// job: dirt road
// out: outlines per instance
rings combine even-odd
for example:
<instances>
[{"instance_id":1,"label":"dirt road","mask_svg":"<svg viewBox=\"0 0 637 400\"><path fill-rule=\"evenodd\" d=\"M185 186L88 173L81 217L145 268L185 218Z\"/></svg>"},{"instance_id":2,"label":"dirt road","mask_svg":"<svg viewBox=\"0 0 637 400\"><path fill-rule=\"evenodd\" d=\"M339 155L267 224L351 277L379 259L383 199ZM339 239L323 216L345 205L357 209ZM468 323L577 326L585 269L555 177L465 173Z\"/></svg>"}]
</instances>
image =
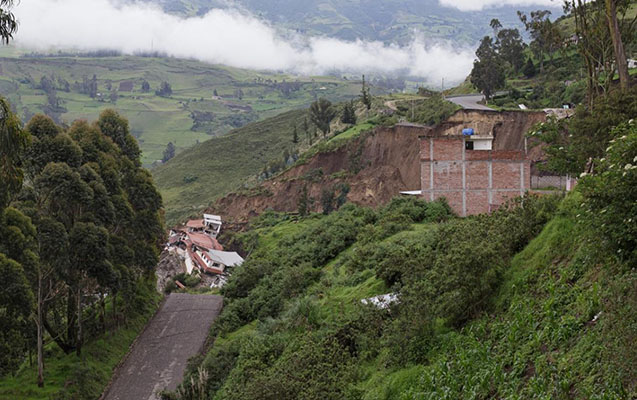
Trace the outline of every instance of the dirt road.
<instances>
[{"instance_id":1,"label":"dirt road","mask_svg":"<svg viewBox=\"0 0 637 400\"><path fill-rule=\"evenodd\" d=\"M171 294L135 344L128 358L115 374L114 381L104 399L109 400L158 400L156 393L164 389L174 390L181 381L188 359L201 350L211 325L222 309L222 297L214 296L179 294Z\"/></svg>"}]
</instances>

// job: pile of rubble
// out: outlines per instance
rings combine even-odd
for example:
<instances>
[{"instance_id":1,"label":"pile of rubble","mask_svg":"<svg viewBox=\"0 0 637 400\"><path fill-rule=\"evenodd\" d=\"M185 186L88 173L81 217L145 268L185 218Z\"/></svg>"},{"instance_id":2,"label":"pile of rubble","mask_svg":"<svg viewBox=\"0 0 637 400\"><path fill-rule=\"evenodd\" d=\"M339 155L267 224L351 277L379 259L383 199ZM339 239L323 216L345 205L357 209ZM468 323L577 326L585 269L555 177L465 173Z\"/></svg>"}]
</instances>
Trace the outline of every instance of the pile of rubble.
<instances>
[{"instance_id":1,"label":"pile of rubble","mask_svg":"<svg viewBox=\"0 0 637 400\"><path fill-rule=\"evenodd\" d=\"M238 253L224 251L223 246L218 242L217 238L221 230L222 222L220 216L204 214L203 219L188 221L185 226L181 226L171 230L166 249L167 253L179 260L181 270L177 273L199 274L204 282L211 288L220 288L225 284L233 268L240 266L244 260Z\"/></svg>"}]
</instances>

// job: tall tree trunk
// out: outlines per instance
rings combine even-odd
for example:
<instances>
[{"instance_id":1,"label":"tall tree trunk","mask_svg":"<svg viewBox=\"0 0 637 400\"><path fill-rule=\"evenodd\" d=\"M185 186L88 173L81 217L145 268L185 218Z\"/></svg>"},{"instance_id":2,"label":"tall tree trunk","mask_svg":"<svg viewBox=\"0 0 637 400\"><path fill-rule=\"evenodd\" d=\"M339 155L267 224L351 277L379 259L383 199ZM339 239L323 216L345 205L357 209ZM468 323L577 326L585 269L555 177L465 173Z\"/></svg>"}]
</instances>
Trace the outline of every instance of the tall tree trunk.
<instances>
[{"instance_id":1,"label":"tall tree trunk","mask_svg":"<svg viewBox=\"0 0 637 400\"><path fill-rule=\"evenodd\" d=\"M105 297L104 293L100 293L100 300L102 312L101 313L101 318L100 316L102 328L103 333L106 333L106 306Z\"/></svg>"},{"instance_id":2,"label":"tall tree trunk","mask_svg":"<svg viewBox=\"0 0 637 400\"><path fill-rule=\"evenodd\" d=\"M112 296L112 328L116 328L119 327L117 320L117 309L116 305L117 291L113 291Z\"/></svg>"},{"instance_id":3,"label":"tall tree trunk","mask_svg":"<svg viewBox=\"0 0 637 400\"><path fill-rule=\"evenodd\" d=\"M44 312L43 315L43 326L56 343L65 354L70 354L74 350L74 346L63 340L61 336L50 324L46 318L44 318Z\"/></svg>"},{"instance_id":4,"label":"tall tree trunk","mask_svg":"<svg viewBox=\"0 0 637 400\"><path fill-rule=\"evenodd\" d=\"M71 347L75 349L75 345L77 336L76 320L77 316L77 306L76 295L73 287L69 287L67 295L67 319L66 323L67 325L66 340Z\"/></svg>"},{"instance_id":5,"label":"tall tree trunk","mask_svg":"<svg viewBox=\"0 0 637 400\"><path fill-rule=\"evenodd\" d=\"M616 0L605 0L606 14L612 39L617 67L620 81L620 87L627 90L629 82L629 75L627 62L618 22L616 6L617 6Z\"/></svg>"},{"instance_id":6,"label":"tall tree trunk","mask_svg":"<svg viewBox=\"0 0 637 400\"><path fill-rule=\"evenodd\" d=\"M82 308L81 293L82 295L81 287L78 287L77 300L77 317L78 321L77 338L76 352L77 356L81 356L82 341L83 337L82 326Z\"/></svg>"},{"instance_id":7,"label":"tall tree trunk","mask_svg":"<svg viewBox=\"0 0 637 400\"><path fill-rule=\"evenodd\" d=\"M42 279L41 274L38 274L38 287L37 310L37 322L36 326L37 330L37 354L38 376L37 381L38 387L44 387L43 370L44 370L43 355L43 334L42 329L43 319L42 312L43 314L43 309Z\"/></svg>"}]
</instances>

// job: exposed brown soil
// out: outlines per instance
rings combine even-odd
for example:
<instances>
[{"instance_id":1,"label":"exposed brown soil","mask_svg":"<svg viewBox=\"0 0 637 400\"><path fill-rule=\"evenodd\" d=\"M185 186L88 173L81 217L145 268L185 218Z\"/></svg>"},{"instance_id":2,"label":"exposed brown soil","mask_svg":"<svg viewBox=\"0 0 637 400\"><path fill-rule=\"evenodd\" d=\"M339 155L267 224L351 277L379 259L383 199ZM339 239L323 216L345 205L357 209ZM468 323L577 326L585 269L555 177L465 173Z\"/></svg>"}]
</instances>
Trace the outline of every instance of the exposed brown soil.
<instances>
[{"instance_id":1,"label":"exposed brown soil","mask_svg":"<svg viewBox=\"0 0 637 400\"><path fill-rule=\"evenodd\" d=\"M230 194L217 201L206 211L222 215L229 224L242 224L269 209L281 212L296 212L303 188L307 187L308 195L312 200L310 210L317 212L322 211L320 202L322 191L343 183L349 185L348 201L359 205L375 207L386 203L404 190L420 190L420 135L430 132L440 135L456 132L463 127L474 127L478 134L494 135L494 150L511 149L522 151L528 144L529 156L533 161L540 160L543 155L541 149L525 142L525 134L535 124L546 120L545 112L508 112L461 110L433 129L426 127L407 124L400 124L393 127L380 127L355 139L332 151L318 153L303 164L296 166L248 191Z\"/></svg>"},{"instance_id":2,"label":"exposed brown soil","mask_svg":"<svg viewBox=\"0 0 637 400\"><path fill-rule=\"evenodd\" d=\"M248 192L231 194L217 201L208 211L223 215L228 222L241 223L269 209L282 212L292 212L298 210L298 203L303 187L307 187L309 197L314 200L310 207L312 211L321 211L320 197L324 188L330 188L340 183L346 183L351 188L346 200L356 204L374 207L387 202L403 190L418 190L420 186L419 145L418 135L423 133L423 128L404 125L399 125L389 128L382 127L364 134L333 151L318 153L305 163L294 167Z\"/></svg>"}]
</instances>

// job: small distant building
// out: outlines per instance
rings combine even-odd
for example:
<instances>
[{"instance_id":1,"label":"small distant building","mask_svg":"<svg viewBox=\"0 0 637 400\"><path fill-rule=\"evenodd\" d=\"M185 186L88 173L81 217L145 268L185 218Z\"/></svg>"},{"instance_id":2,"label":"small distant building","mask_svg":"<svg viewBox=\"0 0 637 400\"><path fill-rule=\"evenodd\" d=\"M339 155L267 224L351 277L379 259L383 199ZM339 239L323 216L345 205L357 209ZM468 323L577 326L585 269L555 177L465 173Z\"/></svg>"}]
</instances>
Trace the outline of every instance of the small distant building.
<instances>
[{"instance_id":1,"label":"small distant building","mask_svg":"<svg viewBox=\"0 0 637 400\"><path fill-rule=\"evenodd\" d=\"M205 214L204 215L204 223L206 227L207 230L215 237L217 237L220 232L222 225L221 217L217 215Z\"/></svg>"},{"instance_id":2,"label":"small distant building","mask_svg":"<svg viewBox=\"0 0 637 400\"><path fill-rule=\"evenodd\" d=\"M119 92L132 92L134 88L134 82L132 81L121 81L119 85Z\"/></svg>"},{"instance_id":3,"label":"small distant building","mask_svg":"<svg viewBox=\"0 0 637 400\"><path fill-rule=\"evenodd\" d=\"M193 245L207 250L223 250L223 248L216 239L202 233L188 233L187 236L190 240Z\"/></svg>"},{"instance_id":4,"label":"small distant building","mask_svg":"<svg viewBox=\"0 0 637 400\"><path fill-rule=\"evenodd\" d=\"M213 274L225 274L227 267L234 267L242 265L244 260L237 252L229 252L214 250L208 251L197 251L195 260L199 265L199 269L203 272Z\"/></svg>"},{"instance_id":5,"label":"small distant building","mask_svg":"<svg viewBox=\"0 0 637 400\"><path fill-rule=\"evenodd\" d=\"M215 238L219 235L222 225L221 217L216 215L204 214L204 219L191 220L187 222L186 227L189 233L203 233Z\"/></svg>"}]
</instances>

